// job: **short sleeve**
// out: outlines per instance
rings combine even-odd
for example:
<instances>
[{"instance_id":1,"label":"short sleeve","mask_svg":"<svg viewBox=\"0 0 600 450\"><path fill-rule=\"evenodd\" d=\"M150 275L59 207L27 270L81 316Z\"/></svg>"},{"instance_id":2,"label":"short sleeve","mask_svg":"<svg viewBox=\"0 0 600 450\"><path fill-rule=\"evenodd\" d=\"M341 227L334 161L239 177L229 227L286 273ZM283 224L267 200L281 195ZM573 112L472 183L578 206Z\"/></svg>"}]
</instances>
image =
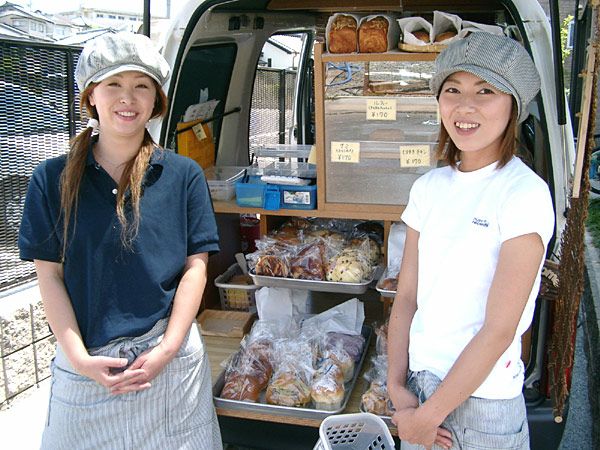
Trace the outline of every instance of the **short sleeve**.
<instances>
[{"instance_id":1,"label":"short sleeve","mask_svg":"<svg viewBox=\"0 0 600 450\"><path fill-rule=\"evenodd\" d=\"M210 255L219 251L219 239L213 207L206 180L200 167L194 163L191 170L192 171L188 186L188 215L187 219L188 230L187 253L188 256L199 253L208 252Z\"/></svg>"},{"instance_id":2,"label":"short sleeve","mask_svg":"<svg viewBox=\"0 0 600 450\"><path fill-rule=\"evenodd\" d=\"M34 172L30 181L26 198L19 232L18 245L21 259L28 261L36 259L54 262L60 262L62 249L61 240L62 226L59 222L60 200L58 186L58 179L50 179L46 170L46 163L42 163Z\"/></svg>"},{"instance_id":3,"label":"short sleeve","mask_svg":"<svg viewBox=\"0 0 600 450\"><path fill-rule=\"evenodd\" d=\"M511 189L501 206L498 219L501 242L523 235L533 233L539 234L546 248L553 234L554 226L554 214L550 192L546 184L540 178L515 184L515 188Z\"/></svg>"},{"instance_id":4,"label":"short sleeve","mask_svg":"<svg viewBox=\"0 0 600 450\"><path fill-rule=\"evenodd\" d=\"M422 227L424 200L423 196L424 194L424 176L415 181L410 191L408 204L401 217L404 223L416 231L420 232Z\"/></svg>"}]
</instances>

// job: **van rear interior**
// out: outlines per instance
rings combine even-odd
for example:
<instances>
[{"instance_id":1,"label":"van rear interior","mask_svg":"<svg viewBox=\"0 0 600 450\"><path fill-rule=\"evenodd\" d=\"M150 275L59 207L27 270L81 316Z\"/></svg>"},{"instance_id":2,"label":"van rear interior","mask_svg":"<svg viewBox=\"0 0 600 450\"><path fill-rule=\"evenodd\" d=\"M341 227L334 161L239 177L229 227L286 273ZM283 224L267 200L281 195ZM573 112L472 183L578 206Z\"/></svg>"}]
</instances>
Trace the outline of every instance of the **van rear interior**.
<instances>
[{"instance_id":1,"label":"van rear interior","mask_svg":"<svg viewBox=\"0 0 600 450\"><path fill-rule=\"evenodd\" d=\"M518 155L549 185L555 204L558 231L549 247L548 258L556 251L559 233L564 223L565 197L565 154L572 152L572 146L564 151L556 121L554 86L548 67L552 65L547 21L539 5L528 6L526 1L477 0L473 1L411 0L350 1L320 0L301 1L285 0L256 1L238 0L226 2L207 1L194 6L188 5L176 20L164 45L164 52L174 69L169 88L170 110L162 125L160 143L173 148L176 128L187 108L198 101L203 90L208 90L209 98L220 100L212 126L217 166L247 166L251 163L252 148L257 142L252 132L257 112L255 95L257 71L265 45L272 36L294 36L302 43L294 61L296 77L293 95L293 121L286 125L286 133L270 143L325 145L326 139L319 134L324 126L318 122L328 113L322 107L324 88L317 80L320 73L332 67L317 61L315 49L325 42L327 21L333 12L389 13L398 17L421 16L431 21L435 10L459 15L461 19L486 24L499 25L512 37L522 42L532 55L539 70L546 66L541 94L531 103L531 116L520 126ZM525 395L528 408L532 448L555 448L562 433L562 425L554 423L548 393L548 376L546 366L546 345L551 326L550 306L547 301L539 300L532 326L523 337L523 360L526 366ZM207 308L219 309L219 293L213 285L214 278L227 270L240 250L240 213L215 201L222 251L211 258L205 304ZM252 438L252 421L221 417L225 438L242 445L260 445L260 437ZM377 292L371 289L358 297L365 302L367 320L382 320L384 308ZM348 298L342 294L311 292L311 312L320 312ZM262 231L276 227L286 219L284 215L264 212ZM280 434L282 440L296 435L292 425L285 431L276 430L277 425L271 423L273 436ZM327 133L346 132L343 122ZM400 70L394 64L378 72ZM379 75L371 68L371 81ZM567 130L566 139L572 141L572 135ZM319 202L328 198L319 193ZM305 217L311 217L311 211L306 211ZM381 83L390 82L383 76ZM335 217L344 217L340 211Z\"/></svg>"}]
</instances>

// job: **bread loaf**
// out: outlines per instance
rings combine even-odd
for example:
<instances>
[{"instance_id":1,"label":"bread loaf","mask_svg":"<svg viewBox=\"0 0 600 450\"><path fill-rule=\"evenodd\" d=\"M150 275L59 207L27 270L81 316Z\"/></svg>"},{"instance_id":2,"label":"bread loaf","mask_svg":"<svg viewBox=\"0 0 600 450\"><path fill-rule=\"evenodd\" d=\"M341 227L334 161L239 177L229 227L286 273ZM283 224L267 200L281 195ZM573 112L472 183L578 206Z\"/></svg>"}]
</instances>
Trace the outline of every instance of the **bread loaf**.
<instances>
[{"instance_id":1,"label":"bread loaf","mask_svg":"<svg viewBox=\"0 0 600 450\"><path fill-rule=\"evenodd\" d=\"M357 22L354 17L340 14L336 16L331 24L328 36L328 49L330 53L349 53L356 52L357 48Z\"/></svg>"},{"instance_id":2,"label":"bread loaf","mask_svg":"<svg viewBox=\"0 0 600 450\"><path fill-rule=\"evenodd\" d=\"M412 33L415 37L416 38L426 43L430 43L430 37L428 32L421 30L417 30L419 31L413 31Z\"/></svg>"},{"instance_id":3,"label":"bread loaf","mask_svg":"<svg viewBox=\"0 0 600 450\"><path fill-rule=\"evenodd\" d=\"M296 373L286 372L282 372L272 380L267 389L265 398L268 403L285 406L305 406L310 400L311 389L302 380Z\"/></svg>"},{"instance_id":4,"label":"bread loaf","mask_svg":"<svg viewBox=\"0 0 600 450\"><path fill-rule=\"evenodd\" d=\"M456 36L458 34L454 31L449 31L438 34L437 37L436 35L434 42L439 43L452 38Z\"/></svg>"},{"instance_id":5,"label":"bread loaf","mask_svg":"<svg viewBox=\"0 0 600 450\"><path fill-rule=\"evenodd\" d=\"M257 378L251 375L240 373L233 373L228 376L226 380L220 396L226 399L255 402L257 401L263 386Z\"/></svg>"},{"instance_id":6,"label":"bread loaf","mask_svg":"<svg viewBox=\"0 0 600 450\"><path fill-rule=\"evenodd\" d=\"M360 26L358 32L359 52L364 53L379 53L387 51L388 47L388 35L389 21L384 17L379 16L369 20L363 21Z\"/></svg>"}]
</instances>

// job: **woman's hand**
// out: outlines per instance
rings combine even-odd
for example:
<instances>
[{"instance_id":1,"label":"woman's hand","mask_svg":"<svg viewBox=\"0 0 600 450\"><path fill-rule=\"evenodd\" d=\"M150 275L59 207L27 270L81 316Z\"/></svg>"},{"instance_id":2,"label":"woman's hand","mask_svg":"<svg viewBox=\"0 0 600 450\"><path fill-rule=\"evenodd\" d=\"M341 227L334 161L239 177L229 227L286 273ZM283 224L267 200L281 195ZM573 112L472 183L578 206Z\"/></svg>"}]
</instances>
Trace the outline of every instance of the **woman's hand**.
<instances>
[{"instance_id":1,"label":"woman's hand","mask_svg":"<svg viewBox=\"0 0 600 450\"><path fill-rule=\"evenodd\" d=\"M166 349L161 343L139 355L129 367L123 373L132 373L136 374L127 378L111 386L111 393L116 394L121 394L136 391L151 386L151 382L169 363L174 358L174 353Z\"/></svg>"},{"instance_id":2,"label":"woman's hand","mask_svg":"<svg viewBox=\"0 0 600 450\"><path fill-rule=\"evenodd\" d=\"M85 355L77 361L75 365L78 373L91 379L111 390L116 386L123 384L128 384L137 379L143 374L143 370L133 370L129 369L117 374L111 373L111 369L120 369L127 365L127 358L116 358L104 356L95 356ZM138 384L130 390L141 390L151 386L148 384Z\"/></svg>"},{"instance_id":3,"label":"woman's hand","mask_svg":"<svg viewBox=\"0 0 600 450\"><path fill-rule=\"evenodd\" d=\"M398 435L401 440L415 444L423 445L428 450L435 444L444 448L448 449L452 447L452 436L451 432L441 427L423 414L420 408L409 407L398 411L392 417L392 421L396 426L398 431Z\"/></svg>"},{"instance_id":4,"label":"woman's hand","mask_svg":"<svg viewBox=\"0 0 600 450\"><path fill-rule=\"evenodd\" d=\"M418 400L416 396L408 389L404 386L399 386L401 385L394 386L390 383L388 386L388 393L393 405L396 410L401 410L407 408L415 408L419 406Z\"/></svg>"}]
</instances>

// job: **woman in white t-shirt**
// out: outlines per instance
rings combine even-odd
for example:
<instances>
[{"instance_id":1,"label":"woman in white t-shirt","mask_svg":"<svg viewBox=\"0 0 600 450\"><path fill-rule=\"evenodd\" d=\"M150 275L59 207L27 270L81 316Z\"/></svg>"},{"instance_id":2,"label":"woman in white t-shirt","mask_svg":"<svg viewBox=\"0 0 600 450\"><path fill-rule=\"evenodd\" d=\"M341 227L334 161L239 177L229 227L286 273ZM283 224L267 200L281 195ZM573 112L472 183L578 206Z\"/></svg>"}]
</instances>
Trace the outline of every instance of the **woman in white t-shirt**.
<instances>
[{"instance_id":1,"label":"woman in white t-shirt","mask_svg":"<svg viewBox=\"0 0 600 450\"><path fill-rule=\"evenodd\" d=\"M431 81L432 90L438 97L442 123L439 140L439 156L447 163L446 167L432 170L417 180L411 190L409 202L402 218L407 226L407 236L396 296L390 319L388 389L396 411L392 419L397 426L403 449L430 447L435 444L443 448L529 449L529 435L522 389L524 368L521 359L521 336L531 323L546 249L554 229L554 216L551 197L546 183L515 156L517 127L528 115L527 106L540 89L539 75L525 48L511 38L478 32L450 45L436 60L436 72Z\"/></svg>"}]
</instances>

